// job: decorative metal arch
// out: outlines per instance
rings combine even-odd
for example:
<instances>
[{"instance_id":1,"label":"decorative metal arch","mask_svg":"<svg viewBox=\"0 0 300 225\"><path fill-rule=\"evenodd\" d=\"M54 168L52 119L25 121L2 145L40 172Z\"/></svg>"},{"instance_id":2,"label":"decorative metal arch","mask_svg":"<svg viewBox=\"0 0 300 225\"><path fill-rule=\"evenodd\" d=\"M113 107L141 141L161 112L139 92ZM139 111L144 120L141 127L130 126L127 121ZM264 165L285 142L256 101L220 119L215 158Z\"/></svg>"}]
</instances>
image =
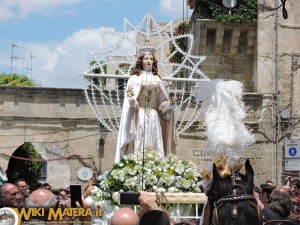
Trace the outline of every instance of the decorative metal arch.
<instances>
[{"instance_id":1,"label":"decorative metal arch","mask_svg":"<svg viewBox=\"0 0 300 225\"><path fill-rule=\"evenodd\" d=\"M177 136L189 128L198 118L200 114L198 102L194 100L195 92L194 87L196 83L201 80L209 80L199 68L200 64L205 60L205 56L197 56L192 54L192 48L194 41L193 35L189 34L174 36L174 25L173 20L165 24L158 24L151 15L147 14L140 23L134 26L125 17L123 24L123 32L105 31L100 31L100 43L101 49L89 50L90 61L95 63L83 73L86 99L97 118L102 125L116 137L119 129L124 92L128 78L137 58L135 53L143 44L141 40L149 39L152 45L156 50L156 57L158 61L159 73L169 93L177 96L177 109L175 113L176 127ZM175 53L180 53L183 55L181 63L173 63L169 61ZM176 41L181 39L187 40L187 45L186 50L181 49ZM170 55L169 50L170 43L176 49ZM114 73L118 70L118 74Z\"/></svg>"}]
</instances>

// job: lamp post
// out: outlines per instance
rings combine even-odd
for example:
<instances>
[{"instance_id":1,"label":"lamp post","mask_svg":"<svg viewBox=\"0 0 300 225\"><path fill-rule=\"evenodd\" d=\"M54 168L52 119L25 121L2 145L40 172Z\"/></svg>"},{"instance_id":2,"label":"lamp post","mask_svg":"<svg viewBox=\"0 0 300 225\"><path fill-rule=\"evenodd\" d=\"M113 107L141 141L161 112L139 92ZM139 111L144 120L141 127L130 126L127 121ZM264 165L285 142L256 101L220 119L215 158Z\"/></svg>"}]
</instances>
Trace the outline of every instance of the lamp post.
<instances>
[{"instance_id":1,"label":"lamp post","mask_svg":"<svg viewBox=\"0 0 300 225\"><path fill-rule=\"evenodd\" d=\"M188 2L187 1L189 0L186 0L186 20L188 23Z\"/></svg>"},{"instance_id":2,"label":"lamp post","mask_svg":"<svg viewBox=\"0 0 300 225\"><path fill-rule=\"evenodd\" d=\"M101 133L100 135L99 144L99 157L102 158L103 158L104 154L104 152L105 138L103 136L105 135Z\"/></svg>"},{"instance_id":3,"label":"lamp post","mask_svg":"<svg viewBox=\"0 0 300 225\"><path fill-rule=\"evenodd\" d=\"M181 22L184 22L184 8L184 4L185 0L183 0L183 6L182 4L183 8L182 11L183 9L182 13L183 11L183 15L182 19L183 21Z\"/></svg>"},{"instance_id":4,"label":"lamp post","mask_svg":"<svg viewBox=\"0 0 300 225\"><path fill-rule=\"evenodd\" d=\"M108 130L106 128L101 122L99 125L100 130L99 128L100 133L99 146L99 156L101 159L104 155L104 151L105 139L106 139Z\"/></svg>"}]
</instances>

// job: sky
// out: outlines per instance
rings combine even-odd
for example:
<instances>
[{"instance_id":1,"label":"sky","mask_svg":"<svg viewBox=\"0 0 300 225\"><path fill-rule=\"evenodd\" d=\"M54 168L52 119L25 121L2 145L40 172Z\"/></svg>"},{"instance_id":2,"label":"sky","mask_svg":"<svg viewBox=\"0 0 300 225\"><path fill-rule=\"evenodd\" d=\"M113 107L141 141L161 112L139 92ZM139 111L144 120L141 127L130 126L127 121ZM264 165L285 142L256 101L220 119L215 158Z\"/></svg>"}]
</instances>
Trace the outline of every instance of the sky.
<instances>
[{"instance_id":1,"label":"sky","mask_svg":"<svg viewBox=\"0 0 300 225\"><path fill-rule=\"evenodd\" d=\"M141 21L147 13L151 14L157 22L167 22L182 19L184 12L186 16L192 12L182 8L186 0L0 0L0 73L17 73L29 76L29 78L45 87L66 88L83 88L83 78L81 74L89 68L89 59L87 53L88 49L95 49L99 44L99 37L97 32L104 29L121 32L123 28L123 19L126 17L131 23L135 25Z\"/></svg>"}]
</instances>

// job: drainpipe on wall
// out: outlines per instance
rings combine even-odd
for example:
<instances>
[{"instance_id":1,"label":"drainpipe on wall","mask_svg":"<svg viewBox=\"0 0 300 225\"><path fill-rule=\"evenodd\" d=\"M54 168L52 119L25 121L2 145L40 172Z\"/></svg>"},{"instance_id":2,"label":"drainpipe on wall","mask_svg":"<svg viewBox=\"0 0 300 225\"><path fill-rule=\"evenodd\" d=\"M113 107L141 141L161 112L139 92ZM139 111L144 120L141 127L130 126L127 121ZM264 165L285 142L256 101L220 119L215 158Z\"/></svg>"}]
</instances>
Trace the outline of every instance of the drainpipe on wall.
<instances>
[{"instance_id":1,"label":"drainpipe on wall","mask_svg":"<svg viewBox=\"0 0 300 225\"><path fill-rule=\"evenodd\" d=\"M275 109L275 116L276 120L275 127L275 170L275 177L276 185L278 185L279 172L278 171L278 161L279 155L278 157L279 151L279 135L280 117L278 114L279 108L278 103L278 96L279 98L278 91L278 78L279 80L278 71L278 10L275 10L274 14L275 20L275 28L274 33L275 37L274 44L274 50L273 54L274 62L274 92L278 94L276 95L275 96L275 105L274 103ZM275 8L279 7L278 6L278 0L275 0Z\"/></svg>"}]
</instances>

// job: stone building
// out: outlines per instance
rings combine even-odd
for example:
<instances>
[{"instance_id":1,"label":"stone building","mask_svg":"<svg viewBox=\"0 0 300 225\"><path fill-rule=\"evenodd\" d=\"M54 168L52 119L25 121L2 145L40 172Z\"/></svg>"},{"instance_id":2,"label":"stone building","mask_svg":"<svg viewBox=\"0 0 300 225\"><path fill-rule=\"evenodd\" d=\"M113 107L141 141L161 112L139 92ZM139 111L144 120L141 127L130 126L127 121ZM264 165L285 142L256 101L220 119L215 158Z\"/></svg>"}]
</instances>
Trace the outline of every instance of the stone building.
<instances>
[{"instance_id":1,"label":"stone building","mask_svg":"<svg viewBox=\"0 0 300 225\"><path fill-rule=\"evenodd\" d=\"M284 141L296 140L300 139L300 127L299 122L300 106L299 102L300 90L300 45L298 39L300 32L300 20L298 16L300 7L300 1L296 0L287 1L285 6L288 13L288 19L283 18L280 10L275 11L269 10L277 5L272 0L266 1L259 0L258 9L258 23L253 25L217 23L216 21L192 19L190 25L195 38L194 54L206 55L207 59L201 66L201 70L211 78L220 78L241 80L245 85L244 101L246 105L247 115L245 122L252 129L256 137L256 143L248 149L241 159L250 158L255 170L255 181L258 185L268 178L281 182L284 175L298 176L298 170L287 171L284 158ZM109 132L105 132L99 124L86 101L83 90L79 89L34 88L24 87L0 87L0 169L5 174L10 157L17 148L25 142L32 142L38 151L47 162L47 176L43 181L49 183L55 188L68 187L70 183L82 182L77 178L77 171L82 167L90 167L96 175L110 169L114 160L116 141ZM185 160L193 160L201 169L208 163L211 157L205 146L204 128L200 118L191 128L181 135L177 147L178 157Z\"/></svg>"},{"instance_id":2,"label":"stone building","mask_svg":"<svg viewBox=\"0 0 300 225\"><path fill-rule=\"evenodd\" d=\"M263 93L263 100L260 114L258 120L262 128L259 133L257 140L259 142L265 142L260 148L262 153L261 162L257 170L262 172L262 164L272 157L272 162L270 166L273 178L280 181L283 176L288 175L299 176L299 169L287 168L290 161L285 159L284 154L288 150L284 145L287 141L300 139L300 128L299 124L300 108L300 72L299 68L300 52L300 43L297 39L300 33L300 19L298 18L300 2L295 0L285 2L285 7L288 13L288 18L285 19L281 8L277 10L271 10L282 3L279 1L264 1L260 0L258 6L257 43L257 52L255 56L253 80L253 92ZM292 162L299 165L300 159L298 158ZM294 169L295 173L287 172Z\"/></svg>"},{"instance_id":3,"label":"stone building","mask_svg":"<svg viewBox=\"0 0 300 225\"><path fill-rule=\"evenodd\" d=\"M300 31L298 14L300 2L295 0L286 2L284 6L288 13L288 18L283 18L282 8L275 10L279 5L279 1L266 1L258 0L258 19L257 24L232 24L200 19L194 14L190 22L191 29L197 41L194 48L194 54L202 54L207 56L207 60L201 65L202 71L211 78L235 79L243 82L247 93L244 98L247 110L247 116L245 123L251 128L256 135L256 143L248 149L243 158L250 158L254 164L256 182L261 183L264 179L269 178L280 183L287 174L298 178L300 168L294 165L300 165L300 153L292 159L286 158L284 153L289 150L285 146L285 142L295 142L296 148L300 150L299 110L300 82L299 75L300 43L297 39Z\"/></svg>"}]
</instances>

